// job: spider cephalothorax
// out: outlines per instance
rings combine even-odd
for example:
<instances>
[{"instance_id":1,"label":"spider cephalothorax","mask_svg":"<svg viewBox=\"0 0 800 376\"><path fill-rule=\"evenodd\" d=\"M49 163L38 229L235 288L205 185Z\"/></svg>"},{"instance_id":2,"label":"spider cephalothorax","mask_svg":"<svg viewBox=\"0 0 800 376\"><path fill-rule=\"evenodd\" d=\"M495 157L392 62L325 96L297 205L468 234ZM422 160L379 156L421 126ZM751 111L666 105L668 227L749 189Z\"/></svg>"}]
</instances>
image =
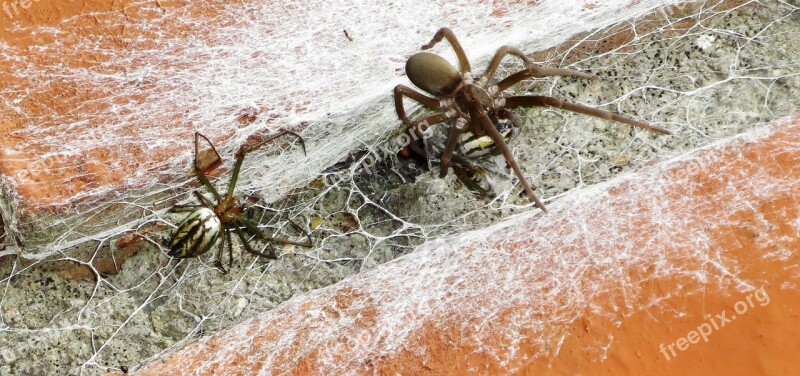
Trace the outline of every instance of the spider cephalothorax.
<instances>
[{"instance_id":1,"label":"spider cephalothorax","mask_svg":"<svg viewBox=\"0 0 800 376\"><path fill-rule=\"evenodd\" d=\"M205 253L221 238L215 264L224 274L226 271L221 262L227 241L229 252L229 260L232 265L232 241L230 233L235 232L247 252L275 260L277 256L270 245L268 253L261 252L252 248L245 234L245 230L257 238L268 242L277 242L308 247L312 246L310 235L301 229L308 239L304 242L299 242L267 236L247 218L244 207L233 195L241 167L246 154L279 137L289 135L296 137L305 151L304 140L294 132L284 131L252 146L241 149L238 153L226 194L221 196L205 175L205 171L216 168L222 163L220 156L207 138L199 133L195 133L195 156L193 166L197 178L213 196L213 202L197 191L194 192L201 205L175 206L173 210L191 212L178 226L171 238L169 256L180 258L196 257ZM204 155L211 154L210 161L201 161L200 139L204 139L210 148ZM296 228L301 228L290 219L289 223Z\"/></svg>"},{"instance_id":2,"label":"spider cephalothorax","mask_svg":"<svg viewBox=\"0 0 800 376\"><path fill-rule=\"evenodd\" d=\"M526 193L542 211L547 210L534 193L506 144L517 134L515 130L523 124L510 110L521 107L548 106L635 126L657 133L666 134L671 133L645 123L605 111L581 105L563 102L555 98L544 96L515 96L504 93L508 88L525 79L535 77L558 76L570 76L582 78L595 79L594 75L563 68L544 68L535 66L523 52L514 47L503 46L496 52L482 77L473 77L470 64L460 44L450 29L442 27L422 49L427 50L445 38L452 45L459 62L460 72L441 56L426 52L417 53L409 58L405 67L407 75L413 84L435 98L429 97L407 86L397 85L394 90L396 111L401 121L407 126L413 139L418 140L430 125L453 121L440 158L440 177L446 176L451 159L468 163L468 158L489 154L502 154L520 181ZM493 84L493 78L503 58L509 54L522 59L525 65L524 69ZM403 97L407 97L438 113L416 121L409 120L404 109ZM413 143L409 146L417 153L425 153Z\"/></svg>"}]
</instances>

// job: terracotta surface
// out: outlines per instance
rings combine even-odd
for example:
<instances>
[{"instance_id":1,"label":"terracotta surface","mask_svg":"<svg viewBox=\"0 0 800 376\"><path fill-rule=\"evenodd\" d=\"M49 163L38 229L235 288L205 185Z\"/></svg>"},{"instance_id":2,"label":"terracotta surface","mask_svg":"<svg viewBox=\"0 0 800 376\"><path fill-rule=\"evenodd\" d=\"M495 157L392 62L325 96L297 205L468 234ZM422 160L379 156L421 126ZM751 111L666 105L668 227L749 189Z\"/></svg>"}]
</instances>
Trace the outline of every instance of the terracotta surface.
<instances>
[{"instance_id":1,"label":"terracotta surface","mask_svg":"<svg viewBox=\"0 0 800 376\"><path fill-rule=\"evenodd\" d=\"M86 195L118 191L131 175L154 170L174 156L175 151L167 148L154 148L141 141L141 135L160 130L170 135L191 135L192 128L179 118L163 120L171 124L170 131L163 130L163 123L144 123L131 127L121 127L95 115L112 109L92 107L110 105L101 99L123 89L112 84L100 85L55 78L50 82L33 82L17 79L12 75L1 73L21 69L20 65L5 59L0 62L0 81L10 90L36 86L36 90L17 105L27 113L42 114L31 127L31 121L12 111L5 111L0 123L0 173L12 179L17 197L22 200L21 210L53 210ZM17 8L9 8L13 17L0 12L0 39L14 49L34 51L38 48L52 48L52 44L62 44L65 52L58 55L39 55L32 53L24 68L47 71L62 64L68 64L74 69L83 68L100 73L115 74L126 72L123 66L107 66L107 50L146 49L153 31L140 27L123 28L115 25L120 20L113 17L127 17L129 23L138 24L161 15L156 10L185 6L181 1L162 1L149 4L126 0L122 1L86 1L30 2L27 8L16 2ZM92 130L98 127L105 129L103 136L113 135L118 141L112 143L97 141L103 145L77 154L64 152L81 146L78 137L96 137ZM32 32L26 27L54 26L64 31L63 39L57 40ZM73 47L85 42L87 38L99 40L94 52ZM129 100L145 101L156 82L141 85L140 97ZM79 124L90 122L94 128L87 130L78 127L65 127L72 122ZM211 18L214 13L212 7L197 6L188 11L206 11ZM159 20L160 27L170 28L169 21ZM173 25L172 33L187 33ZM124 108L125 99L117 103ZM145 42L130 45L138 39Z\"/></svg>"},{"instance_id":2,"label":"terracotta surface","mask_svg":"<svg viewBox=\"0 0 800 376\"><path fill-rule=\"evenodd\" d=\"M659 167L588 193L579 213L599 213L581 222L600 230L591 238L582 238L590 230L573 228L574 206L553 206L549 215L512 220L514 227L499 227L494 235L466 236L467 242L428 245L415 254L323 290L293 300L257 319L190 346L149 367L140 374L248 374L280 365L290 374L355 372L389 374L506 374L792 374L795 354L800 350L800 294L797 290L800 203L798 195L800 127L796 117L793 124L774 125L774 132L759 142L733 140L720 149L698 151L686 160ZM54 151L51 144L36 144L21 151L14 147L25 138L57 139L65 134L55 119L46 119L34 136L26 134L20 119L0 117L0 174L17 177L16 193L37 207L57 206L88 190L114 189L134 169L150 171L173 156L167 151L152 153L133 142L120 156L115 148L100 148L88 154L55 160L40 157ZM599 254L610 254L619 249L638 249L641 260L615 268L593 268L572 282L590 301L574 305L574 295L549 294L539 276L568 258L530 260L529 254L585 256L581 243ZM128 7L136 1L38 1L12 18L22 25L55 25L72 16L114 9L133 20L147 19L149 11L187 5L178 1L158 1L139 7ZM38 105L41 113L70 114L103 91L87 92L63 82L55 82L47 90L21 104L35 113ZM665 358L680 340L724 311L730 319L743 301L751 303L746 313L708 335L708 344L701 340ZM123 35L132 39L136 30L107 30L101 21L86 17L70 21L76 36ZM11 29L11 19L0 13L1 39L15 49L49 42ZM434 302L443 304L432 314L420 309L414 317L403 317L409 311L391 310L398 305L415 304L415 291L430 300L429 291L444 292ZM441 270L472 270L480 260L487 273L470 273L459 280L423 281L421 276L436 276ZM408 323L408 331L398 343L397 333L381 332L387 321ZM660 257L648 258L648 252L668 254L674 268L687 273L663 273ZM191 126L175 116L171 135L191 131ZM606 228L610 212L622 217L627 226ZM142 124L142 128L124 130L116 137L123 139L156 124ZM211 16L215 12L214 5L197 5L195 11ZM95 67L102 54L80 61L87 67ZM505 289L527 293L505 300ZM697 236L703 251L685 246ZM30 64L54 64L31 55ZM0 75L12 68L0 59ZM378 300L375 285L390 297ZM2 81L8 88L29 83ZM525 319L545 325L527 328ZM771 186L777 181L786 187L782 192ZM241 125L251 121L247 116L238 118ZM492 253L495 246L503 249L502 255ZM31 160L41 164L31 171ZM489 323L481 312L491 312ZM654 196L666 206L654 205ZM419 289L434 285L442 290ZM661 217L672 219L666 227ZM620 274L603 275L613 269ZM512 345L508 336L519 338ZM112 166L106 160L122 161ZM737 171L727 175L718 171Z\"/></svg>"},{"instance_id":3,"label":"terracotta surface","mask_svg":"<svg viewBox=\"0 0 800 376\"><path fill-rule=\"evenodd\" d=\"M157 119L134 116L136 112L146 111L149 103L159 93L179 89L180 85L158 76L137 80L131 68L141 68L151 64L165 70L190 67L169 66L169 61L145 61L153 56L132 57L124 52L184 48L168 44L175 41L193 41L199 33L227 26L220 14L226 11L227 1L191 2L177 0L139 1L83 1L67 0L54 2L9 0L7 8L0 7L0 40L14 50L14 57L26 55L17 51L29 51L30 55L22 63L0 58L0 81L7 90L23 92L32 87L31 93L15 104L20 110L0 109L0 174L9 178L16 198L20 200L20 211L49 212L61 209L86 198L115 197L129 190L148 188L153 179L164 179L165 165L173 162L178 152L172 141L188 139L194 130L209 128L218 130L219 124L195 124L185 115L193 109L153 107L162 112ZM225 143L237 128L250 124L258 115L268 118L275 128L297 126L280 122L287 113L306 112L308 103L285 92L284 103L269 104L280 110L248 107L248 103L218 115L222 119L238 114L223 124L226 130L210 135L215 143ZM74 77L59 78L57 74L44 81L38 74L22 79L8 73L25 69L32 71L59 71L54 68L63 65L101 75L122 75L135 77L123 84L114 80L94 82L76 81ZM179 16L206 20L203 28L165 16L166 12ZM60 39L35 31L38 26L51 26L60 31ZM497 3L497 16L505 15L508 4ZM81 137L93 139L88 149L79 141ZM153 135L161 136L164 145L153 145ZM162 30L168 30L170 41L162 42ZM86 48L86 40L96 40L97 46ZM19 114L38 114L39 118L32 120ZM99 116L109 111L122 111L114 116ZM266 60L278 58L260 52ZM47 50L48 54L36 54L38 49ZM152 179L133 179L148 174ZM342 38L339 34L319 38ZM126 123L127 114L136 123ZM94 130L99 128L105 131L99 136ZM300 6L292 3L288 8ZM286 72L269 72L276 75Z\"/></svg>"},{"instance_id":4,"label":"terracotta surface","mask_svg":"<svg viewBox=\"0 0 800 376\"><path fill-rule=\"evenodd\" d=\"M14 106L0 107L0 174L3 178L4 200L12 203L4 210L9 234L29 252L36 248L70 248L73 240L55 242L61 233L73 228L88 234L103 226L72 214L109 209L104 217L121 216L109 222L131 222L131 207L108 208L110 202L134 198L143 204L164 199L145 196L162 184L179 185L186 176L191 136L195 130L203 132L220 148L236 133L241 139L281 128L301 129L304 123L285 120L292 115L314 118L338 111L336 98L309 106L306 87L276 86L256 107L237 97L215 109L197 100L186 81L193 74L211 79L197 86L214 86L215 72L201 63L211 55L202 48L222 49L212 30L223 30L233 23L228 1L194 2L175 0L140 1L83 1L67 0L54 2L9 0L0 4L0 35L7 58L0 59L0 82ZM341 75L341 64L314 66L315 77L299 68L287 70L278 47L261 50L243 50L242 59L230 64L246 71L249 63L261 67L269 65L263 76L287 77L286 82L302 82L315 90L343 91L342 96L357 97L377 79L356 74ZM333 12L324 15L318 3L307 7L302 1L277 5L268 9L272 16L263 27L261 37L292 40L291 25L312 16L327 20L342 19ZM311 38L325 47L341 51L341 60L358 58L347 53L347 41L338 26L325 25L336 28L334 33L319 31ZM49 228L55 218L44 218L53 214L73 222L60 229ZM502 17L510 7L527 5L496 3L497 17ZM399 68L390 77L401 75L402 57L388 63ZM295 58L302 59L311 56L298 45ZM258 118L264 120L243 131ZM230 91L247 91L238 86ZM53 27L44 33L39 27ZM74 243L88 240L77 237Z\"/></svg>"},{"instance_id":5,"label":"terracotta surface","mask_svg":"<svg viewBox=\"0 0 800 376\"><path fill-rule=\"evenodd\" d=\"M201 102L192 107L169 101L184 92L185 82L179 80L187 62L158 61L164 54L146 52L165 50L178 54L187 44L169 45L175 41L195 40L199 26L185 20L208 19L202 27L223 27L226 19L217 15L227 7L227 2L191 2L163 0L149 2L123 1L96 1L20 2L6 1L9 10L0 7L0 40L8 57L0 60L0 82L14 106L0 107L0 185L8 233L26 257L41 258L48 250L79 248L74 254L79 258L88 258L87 238L73 233L62 239L64 232L91 233L113 227L115 223L135 222L138 216L131 206L116 203L132 198L150 204L155 211L175 203L153 186L169 184L179 187L186 183L192 135L196 131L204 132L221 150L237 130L250 124L258 117L269 117L263 124L243 132L245 136L256 137L275 128L292 127L298 131L302 126L281 121L274 115L236 105L225 109L215 117L219 122L192 121L191 112L203 107ZM147 66L177 73L178 79L141 73ZM47 32L40 32L44 26L53 28ZM168 38L160 34L167 29Z\"/></svg>"},{"instance_id":6,"label":"terracotta surface","mask_svg":"<svg viewBox=\"0 0 800 376\"><path fill-rule=\"evenodd\" d=\"M10 5L0 9L0 41L7 45L11 59L0 59L0 82L8 92L30 93L13 99L16 109L0 108L0 174L4 181L3 199L12 203L5 213L11 238L31 252L37 248L68 248L84 242L107 223L95 223L72 213L103 210L108 223L132 221L136 216L125 205L107 206L115 200L125 201L131 194L139 203L163 202L163 197L148 197L146 192L155 191L153 182L169 184L185 178L190 136L195 129L206 132L218 146L224 145L238 129L253 123L258 117L267 118L268 130L284 127L303 128L304 124L286 124L283 119L288 115L309 111L307 100L285 92L280 101L270 103L274 108L254 108L246 103L222 110L215 117L220 122L194 121L188 115L203 104L178 105L163 93L183 92L184 82L178 82L191 63L174 59L157 60L163 55L133 52L168 50L179 57L186 44L196 39L197 34L226 26L226 1L190 2L175 0L145 1L79 1L69 0L54 2L13 0L1 3ZM579 49L585 54L603 52L629 40L635 34L647 34L660 25L661 17L651 20L639 20L635 31L618 32L601 46L591 43L576 47L571 44L559 48ZM519 2L494 2L492 14L503 22L509 11L526 5ZM56 242L64 231L85 232L88 237ZM139 75L141 68L150 66L176 76ZM328 46L342 47L333 41L343 38L337 31L335 36L315 35ZM344 80L332 86L325 80L322 85L336 92L336 85L353 89L353 83ZM280 60L259 51L253 62ZM677 17L691 11L693 7L678 7L671 10ZM39 26L52 26L57 34L37 32ZM54 228L53 219L70 222L62 228ZM202 28L185 20L207 19ZM268 75L284 74L285 67L279 66ZM672 26L680 33L690 20ZM297 14L314 14L315 8L298 10ZM83 70L92 74L62 77ZM354 76L360 85L371 80ZM330 71L320 70L320 76L331 75ZM103 74L117 78L104 81ZM584 9L593 9L595 5L587 3ZM11 73L28 72L25 76ZM126 82L118 77L130 77ZM52 76L40 72L54 72Z\"/></svg>"},{"instance_id":7,"label":"terracotta surface","mask_svg":"<svg viewBox=\"0 0 800 376\"><path fill-rule=\"evenodd\" d=\"M582 209L567 205L551 208L551 214L519 220L512 229L500 227L489 237L466 235L457 246L454 242L428 246L412 254L331 287L288 302L277 309L213 337L191 345L146 368L140 375L189 374L252 374L269 370L283 374L466 374L694 374L792 374L800 347L800 294L797 288L800 241L800 115L788 122L771 126L770 134L733 139L711 149L697 151L682 160L664 164L586 194ZM642 262L620 262L618 279L595 274L606 269L589 266L574 282L590 302L575 303L565 294L562 308L534 278L559 267L545 258L532 264L530 257L543 254L557 258L585 253L624 252L641 248ZM448 288L452 281L440 280L429 289L417 290L423 297L440 289L452 291L437 301L450 308L417 311L414 317L393 317L404 312L392 308L426 299L410 294L449 269L473 270L472 260L484 247L506 249L496 253L496 265L486 264L487 269L506 270L501 273L470 273ZM576 210L599 213L584 224L597 227L592 231L571 227L568 218ZM395 334L384 324L407 319L409 331L401 342L389 345ZM624 217L629 226L604 226L610 211ZM532 324L542 317L553 315L541 327L527 328L515 320L528 317ZM675 272L662 272L666 267L654 252L666 254ZM503 339L504 332L518 333L516 344ZM586 249L559 248L559 244L582 244ZM527 299L518 299L515 288L528 293ZM481 312L495 313L489 323ZM470 297L462 297L465 291L481 292ZM444 248L450 256L434 257ZM507 291L509 302L496 294ZM395 291L387 299L380 291ZM695 241L696 249L684 248Z\"/></svg>"}]
</instances>

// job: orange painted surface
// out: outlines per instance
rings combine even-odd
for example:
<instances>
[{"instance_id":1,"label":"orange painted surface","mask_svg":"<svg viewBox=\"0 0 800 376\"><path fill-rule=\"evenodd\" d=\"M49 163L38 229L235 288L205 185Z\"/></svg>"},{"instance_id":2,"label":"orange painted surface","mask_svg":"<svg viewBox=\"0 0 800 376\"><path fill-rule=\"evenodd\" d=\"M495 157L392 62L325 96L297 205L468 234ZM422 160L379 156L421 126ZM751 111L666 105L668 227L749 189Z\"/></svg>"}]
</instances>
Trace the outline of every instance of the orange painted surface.
<instances>
[{"instance_id":1,"label":"orange painted surface","mask_svg":"<svg viewBox=\"0 0 800 376\"><path fill-rule=\"evenodd\" d=\"M47 82L36 81L39 77L32 75L28 79L10 73L25 69L30 72L51 72L60 65L100 75L130 74L124 65L109 65L108 56L112 51L124 51L131 48L144 49L154 40L153 30L122 26L122 19L134 24L157 18L159 9L185 6L184 2L168 0L146 4L129 1L94 1L24 2L8 1L16 6L0 10L0 38L16 56L31 55L24 58L24 64L7 59L0 59L0 82L9 92L33 90L15 104L19 109L0 108L0 173L12 181L15 195L22 203L20 210L55 208L81 197L106 192L112 193L138 187L128 185L131 176L143 173L157 175L162 166L176 156L177 150L155 147L141 135L161 131L167 137L191 139L192 127L180 118L166 115L162 123L143 123L121 126L97 114L109 113L117 105L123 108L132 101L146 102L155 84L141 83L138 97L118 98L117 104L102 100L128 88L108 83L104 85L54 76ZM61 30L59 39L34 31L41 26L49 26ZM98 43L92 52L76 46L95 39ZM214 13L212 6L198 6L186 11L206 11L210 18ZM115 138L116 143L97 139L96 129L104 129L102 136ZM35 53L39 50L64 49L62 54L47 54ZM171 34L188 33L174 26ZM169 22L160 20L157 26L169 28ZM37 114L35 120L20 114ZM138 39L141 43L134 47L129 43ZM90 144L80 139L91 139Z\"/></svg>"},{"instance_id":2,"label":"orange painted surface","mask_svg":"<svg viewBox=\"0 0 800 376\"><path fill-rule=\"evenodd\" d=\"M721 149L700 151L685 161L667 166L658 179L633 177L607 189L580 209L555 204L547 216L536 216L517 223L515 228L453 247L458 254L437 254L436 263L414 261L436 252L435 246L329 288L300 297L250 322L193 345L149 366L142 374L249 374L279 364L287 374L325 373L331 365L342 365L331 373L429 374L504 373L531 374L792 374L800 345L800 293L797 288L800 241L800 152L800 126L796 117L793 123L774 126L774 133L755 143L734 140ZM60 159L57 170L44 156L55 150L44 144L9 153L23 139L66 137L57 127L33 128L34 137L23 127L23 121L6 113L0 120L0 174L15 177L28 170L25 181L17 181L19 195L40 205L60 203L86 190L119 185L133 169L148 170L171 157L131 146L120 156L115 148L97 149L88 154ZM13 19L23 25L57 25L69 16L126 7L132 1L39 1ZM96 97L108 95L102 87L86 92L66 83L54 82L47 92L19 104L32 113L76 114ZM477 257L491 273L476 273L438 282L444 292L437 302L453 302L433 316L422 309L406 318L407 311L386 309L427 293L420 276L436 277L443 268L459 269L461 261L473 263ZM604 268L589 264L580 278L541 280L543 272L587 252L581 245L603 255L637 248L642 261ZM25 49L48 41L10 30L11 21L0 13L0 36L12 47ZM123 34L125 29L108 30L88 18L74 24L76 36ZM380 332L388 321L413 323L400 343L385 343L397 337ZM502 244L497 263L479 257L491 244ZM721 323L722 311L729 322L707 334L707 342L689 334ZM545 286L572 283L575 294L550 293ZM164 118L174 132L192 133L188 124ZM121 132L117 137L123 139L157 124L143 124L138 128ZM102 56L91 56L75 63L94 67ZM394 300L376 298L372 285L379 286ZM574 229L576 213L587 214L581 221L589 230ZM667 273L655 261L669 260L675 272ZM504 300L503 289L529 294ZM28 64L46 66L54 63L32 56ZM125 11L125 17L146 17L138 8ZM159 1L159 7L183 6L179 1ZM611 212L622 226L605 226ZM460 311L460 307L482 307L487 311ZM11 68L0 60L0 77ZM575 296L586 296L589 302L576 305ZM647 258L648 250L669 256ZM28 84L3 80L5 87ZM655 211L654 200L669 203ZM123 162L112 166L102 163L108 159ZM747 303L747 311L738 315L736 309ZM526 328L526 320L544 325ZM514 343L508 342L509 332L519 339ZM695 239L702 251L688 246ZM31 170L31 163L39 161L41 166ZM510 274L518 279L496 279ZM601 264L604 258L586 259ZM378 344L365 349L360 343ZM668 227L659 218L670 218ZM49 167L47 174L36 172Z\"/></svg>"},{"instance_id":3,"label":"orange painted surface","mask_svg":"<svg viewBox=\"0 0 800 376\"><path fill-rule=\"evenodd\" d=\"M800 347L800 292L797 287L800 269L800 114L789 121L772 125L768 132L731 140L608 185L550 206L550 214L530 216L488 235L465 236L458 245L453 241L434 245L323 290L291 300L275 310L176 352L138 373L142 375L187 374L251 374L269 371L281 374L589 374L630 375L793 374ZM586 218L578 222L569 219L577 214Z\"/></svg>"}]
</instances>

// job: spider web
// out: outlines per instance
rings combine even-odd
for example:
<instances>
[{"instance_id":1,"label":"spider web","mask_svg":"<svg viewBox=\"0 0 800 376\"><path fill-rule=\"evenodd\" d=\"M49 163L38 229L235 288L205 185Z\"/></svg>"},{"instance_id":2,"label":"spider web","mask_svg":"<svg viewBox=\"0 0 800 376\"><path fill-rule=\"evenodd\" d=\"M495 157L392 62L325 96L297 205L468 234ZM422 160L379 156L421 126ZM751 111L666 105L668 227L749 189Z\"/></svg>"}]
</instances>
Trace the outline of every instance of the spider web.
<instances>
[{"instance_id":1,"label":"spider web","mask_svg":"<svg viewBox=\"0 0 800 376\"><path fill-rule=\"evenodd\" d=\"M249 2L178 5L166 2L128 2L123 8L68 17L51 26L15 26L11 33L35 40L29 48L10 40L0 43L3 64L0 103L14 143L2 146L4 159L23 164L23 174L3 178L4 249L0 256L21 255L2 265L3 294L0 303L0 337L5 345L0 350L0 373L96 373L139 365L169 350L270 309L300 293L325 286L408 253L421 244L479 229L532 209L501 160L480 160L495 195L479 198L452 174L443 180L420 165L397 159L399 127L390 94L394 85L409 83L402 73L403 63L443 25L453 28L478 73L499 45L508 44L533 52L537 63L592 72L602 79L591 82L561 77L527 81L513 89L609 109L672 131L675 135L661 138L631 127L552 109L521 110L525 125L510 148L544 203L555 203L567 192L604 181L647 164L756 128L797 108L798 72L798 4L782 1L701 2L670 6L652 0L625 7L614 2L450 2L419 7L415 2L345 4L292 2L269 4ZM166 257L164 244L179 217L166 212L173 204L193 202L189 192L198 186L188 171L193 152L191 133L198 130L214 141L229 170L238 146L281 129L295 129L306 139L307 155L291 144L277 144L247 158L237 189L256 210L256 220L266 230L287 237L298 236L286 225L289 218L314 231L314 248L281 247L281 259L268 263L236 249L230 275L219 275L209 256L177 262ZM26 179L55 182L65 188L33 205L47 216L25 216L15 193ZM64 31L94 24L105 32L89 35ZM521 68L510 59L496 76L503 77ZM223 190L228 177L224 167L214 185ZM433 50L455 62L445 43ZM32 236L24 229L45 229Z\"/></svg>"}]
</instances>

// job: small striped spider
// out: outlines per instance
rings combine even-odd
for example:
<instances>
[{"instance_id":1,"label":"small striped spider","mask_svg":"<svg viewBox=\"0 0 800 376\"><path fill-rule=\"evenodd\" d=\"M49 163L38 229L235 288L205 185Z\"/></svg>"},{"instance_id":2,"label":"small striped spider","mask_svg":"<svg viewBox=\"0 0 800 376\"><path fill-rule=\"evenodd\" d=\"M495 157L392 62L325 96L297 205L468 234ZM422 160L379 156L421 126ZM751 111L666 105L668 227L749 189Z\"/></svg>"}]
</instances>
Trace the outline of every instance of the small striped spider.
<instances>
[{"instance_id":1,"label":"small striped spider","mask_svg":"<svg viewBox=\"0 0 800 376\"><path fill-rule=\"evenodd\" d=\"M312 247L311 235L289 219L289 223L307 237L307 241L301 242L267 236L247 218L246 209L234 195L236 184L245 155L277 138L287 135L294 136L300 143L305 154L304 140L297 134L289 131L285 131L249 147L240 149L236 154L236 160L225 196L221 196L205 174L205 170L212 170L222 163L220 156L208 138L199 133L195 133L195 156L193 165L194 171L198 179L213 197L213 202L198 191L193 192L201 205L175 205L173 212L191 212L177 227L170 241L168 256L179 258L198 257L206 252L220 239L215 265L222 273L228 273L222 264L222 257L227 242L229 253L229 266L233 263L231 232L235 232L247 253L272 259L278 259L270 243L276 242L306 247ZM245 235L245 231L268 243L269 251L265 253L254 249ZM199 143L201 139L210 145L212 163L202 163Z\"/></svg>"}]
</instances>

